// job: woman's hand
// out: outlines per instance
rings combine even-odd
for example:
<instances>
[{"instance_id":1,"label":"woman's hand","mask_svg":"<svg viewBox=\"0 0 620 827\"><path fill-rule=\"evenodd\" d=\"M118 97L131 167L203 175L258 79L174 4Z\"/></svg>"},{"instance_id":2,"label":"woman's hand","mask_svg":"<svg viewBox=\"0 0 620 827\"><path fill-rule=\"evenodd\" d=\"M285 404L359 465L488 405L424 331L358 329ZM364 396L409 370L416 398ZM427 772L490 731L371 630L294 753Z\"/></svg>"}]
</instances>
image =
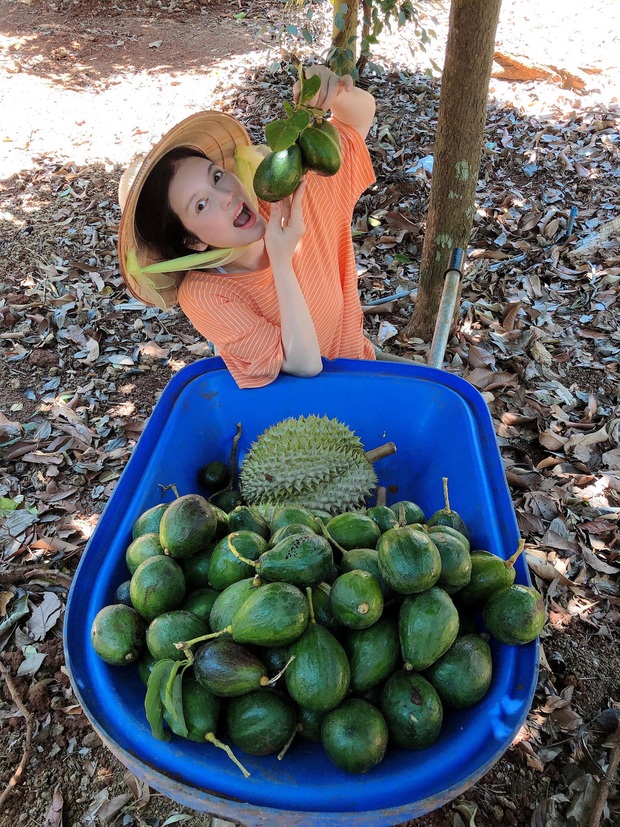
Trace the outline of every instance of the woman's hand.
<instances>
[{"instance_id":1,"label":"woman's hand","mask_svg":"<svg viewBox=\"0 0 620 827\"><path fill-rule=\"evenodd\" d=\"M281 201L272 203L270 216L265 236L265 245L272 267L281 264L290 264L296 248L305 231L305 226L303 217L302 204L306 181L302 178L301 182L293 194Z\"/></svg>"},{"instance_id":2,"label":"woman's hand","mask_svg":"<svg viewBox=\"0 0 620 827\"><path fill-rule=\"evenodd\" d=\"M358 86L356 87L351 76L347 75L340 77L325 66L319 65L307 68L303 71L307 78L317 74L321 79L321 86L316 95L304 104L311 107L322 108L326 113L329 109L336 119L357 129L364 139L367 135L375 115L375 101L371 94ZM299 100L300 90L300 84L298 80L293 87L293 97L296 104Z\"/></svg>"},{"instance_id":3,"label":"woman's hand","mask_svg":"<svg viewBox=\"0 0 620 827\"><path fill-rule=\"evenodd\" d=\"M311 107L323 109L326 112L332 109L332 106L337 97L343 92L350 92L354 87L354 83L351 75L338 76L327 67L320 65L318 66L312 66L304 69L304 74L307 79L317 74L321 80L321 85L316 95L305 103ZM295 104L298 101L300 92L301 83L297 80L293 87L293 97Z\"/></svg>"}]
</instances>

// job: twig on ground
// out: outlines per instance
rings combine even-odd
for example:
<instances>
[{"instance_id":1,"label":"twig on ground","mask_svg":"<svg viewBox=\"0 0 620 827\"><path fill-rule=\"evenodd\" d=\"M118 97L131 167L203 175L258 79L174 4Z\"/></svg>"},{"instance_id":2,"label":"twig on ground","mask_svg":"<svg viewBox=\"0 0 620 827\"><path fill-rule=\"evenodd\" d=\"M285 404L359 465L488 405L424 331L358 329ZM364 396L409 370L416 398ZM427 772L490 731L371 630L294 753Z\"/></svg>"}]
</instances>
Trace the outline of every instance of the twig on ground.
<instances>
[{"instance_id":1,"label":"twig on ground","mask_svg":"<svg viewBox=\"0 0 620 827\"><path fill-rule=\"evenodd\" d=\"M63 587L69 589L72 582L72 577L52 569L47 569L38 567L32 568L17 568L13 571L0 568L0 584L4 584L27 583L36 578L46 579Z\"/></svg>"},{"instance_id":2,"label":"twig on ground","mask_svg":"<svg viewBox=\"0 0 620 827\"><path fill-rule=\"evenodd\" d=\"M616 742L610 757L608 768L600 783L592 811L588 823L588 827L599 827L601 816L608 797L609 791L620 762L620 723L615 731L614 736Z\"/></svg>"},{"instance_id":3,"label":"twig on ground","mask_svg":"<svg viewBox=\"0 0 620 827\"><path fill-rule=\"evenodd\" d=\"M26 729L23 753L20 763L7 784L5 789L0 796L0 807L2 807L13 789L18 783L29 758L33 729L33 722L32 715L23 704L13 683L10 671L9 671L0 660L0 672L3 676L11 696L18 709L22 714L26 723Z\"/></svg>"}]
</instances>

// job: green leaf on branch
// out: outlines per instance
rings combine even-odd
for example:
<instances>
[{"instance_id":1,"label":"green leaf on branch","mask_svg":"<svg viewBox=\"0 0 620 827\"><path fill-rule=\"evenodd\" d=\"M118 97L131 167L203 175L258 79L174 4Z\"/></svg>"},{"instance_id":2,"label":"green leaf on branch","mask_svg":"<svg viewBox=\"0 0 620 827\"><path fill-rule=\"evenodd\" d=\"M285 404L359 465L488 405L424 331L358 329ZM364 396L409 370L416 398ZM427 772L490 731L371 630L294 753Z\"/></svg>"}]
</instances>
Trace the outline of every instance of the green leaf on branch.
<instances>
[{"instance_id":1,"label":"green leaf on branch","mask_svg":"<svg viewBox=\"0 0 620 827\"><path fill-rule=\"evenodd\" d=\"M321 81L319 75L314 75L308 78L304 78L300 98L300 103L304 103L309 100L317 94L321 85Z\"/></svg>"},{"instance_id":2,"label":"green leaf on branch","mask_svg":"<svg viewBox=\"0 0 620 827\"><path fill-rule=\"evenodd\" d=\"M265 135L267 143L273 152L278 152L286 149L294 144L299 134L300 130L291 119L279 119L266 125L265 130Z\"/></svg>"},{"instance_id":3,"label":"green leaf on branch","mask_svg":"<svg viewBox=\"0 0 620 827\"><path fill-rule=\"evenodd\" d=\"M308 126L310 122L310 115L307 110L303 109L296 112L289 118L291 125L298 129L298 132L300 132Z\"/></svg>"}]
</instances>

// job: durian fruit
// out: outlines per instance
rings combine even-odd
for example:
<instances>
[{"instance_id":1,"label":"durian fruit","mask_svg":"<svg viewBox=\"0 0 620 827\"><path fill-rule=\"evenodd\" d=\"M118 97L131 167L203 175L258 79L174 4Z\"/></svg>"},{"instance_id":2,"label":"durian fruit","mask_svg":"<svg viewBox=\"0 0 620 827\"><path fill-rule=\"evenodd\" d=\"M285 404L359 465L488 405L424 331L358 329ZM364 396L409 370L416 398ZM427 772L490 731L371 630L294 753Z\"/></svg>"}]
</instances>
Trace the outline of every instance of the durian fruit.
<instances>
[{"instance_id":1,"label":"durian fruit","mask_svg":"<svg viewBox=\"0 0 620 827\"><path fill-rule=\"evenodd\" d=\"M239 476L241 493L248 504L267 506L294 504L311 509L319 509L334 514L362 508L366 498L377 485L377 477L373 467L366 457L361 441L349 427L335 419L310 415L306 417L288 418L266 429L251 446L242 463Z\"/></svg>"}]
</instances>

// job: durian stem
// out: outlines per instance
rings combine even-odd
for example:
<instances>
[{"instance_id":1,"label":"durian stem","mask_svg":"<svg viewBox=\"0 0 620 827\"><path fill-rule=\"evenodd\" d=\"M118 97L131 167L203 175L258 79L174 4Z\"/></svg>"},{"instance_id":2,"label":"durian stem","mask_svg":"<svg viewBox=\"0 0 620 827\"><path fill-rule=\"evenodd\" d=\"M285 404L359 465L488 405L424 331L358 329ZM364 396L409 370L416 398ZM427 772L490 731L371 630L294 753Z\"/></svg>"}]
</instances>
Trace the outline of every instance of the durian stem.
<instances>
[{"instance_id":1,"label":"durian stem","mask_svg":"<svg viewBox=\"0 0 620 827\"><path fill-rule=\"evenodd\" d=\"M197 637L191 640L174 643L175 648L183 651L190 663L192 663L194 659L194 655L191 651L191 647L197 643L218 637L225 633L230 633L233 627L229 625L220 631Z\"/></svg>"},{"instance_id":2,"label":"durian stem","mask_svg":"<svg viewBox=\"0 0 620 827\"><path fill-rule=\"evenodd\" d=\"M278 753L277 758L278 760L282 760L292 743L297 733L301 731L301 725L297 724L294 729L290 737L280 752Z\"/></svg>"},{"instance_id":3,"label":"durian stem","mask_svg":"<svg viewBox=\"0 0 620 827\"><path fill-rule=\"evenodd\" d=\"M292 655L282 669L272 678L267 681L264 685L270 685L274 684L278 681L295 658L296 656Z\"/></svg>"},{"instance_id":4,"label":"durian stem","mask_svg":"<svg viewBox=\"0 0 620 827\"><path fill-rule=\"evenodd\" d=\"M310 616L310 620L312 623L316 623L313 606L312 589L309 585L306 588L306 593L309 606Z\"/></svg>"},{"instance_id":5,"label":"durian stem","mask_svg":"<svg viewBox=\"0 0 620 827\"><path fill-rule=\"evenodd\" d=\"M229 465L230 467L230 477L228 486L228 490L232 490L234 486L234 482L236 471L236 464L237 448L238 442L242 434L242 424L237 422L237 430L232 442Z\"/></svg>"},{"instance_id":6,"label":"durian stem","mask_svg":"<svg viewBox=\"0 0 620 827\"><path fill-rule=\"evenodd\" d=\"M387 502L387 491L386 487L382 486L378 486L376 490L376 506L386 506Z\"/></svg>"},{"instance_id":7,"label":"durian stem","mask_svg":"<svg viewBox=\"0 0 620 827\"><path fill-rule=\"evenodd\" d=\"M396 445L392 442L388 442L364 453L368 462L372 464L381 459L387 456L394 454L397 450Z\"/></svg>"},{"instance_id":8,"label":"durian stem","mask_svg":"<svg viewBox=\"0 0 620 827\"><path fill-rule=\"evenodd\" d=\"M443 476L442 480L444 497L445 505L445 509L448 513L451 512L448 491L448 478Z\"/></svg>"},{"instance_id":9,"label":"durian stem","mask_svg":"<svg viewBox=\"0 0 620 827\"><path fill-rule=\"evenodd\" d=\"M242 772L245 778L249 778L250 774L234 755L229 746L219 741L213 733L211 732L205 734L205 740L211 743L215 746L225 751L230 759Z\"/></svg>"},{"instance_id":10,"label":"durian stem","mask_svg":"<svg viewBox=\"0 0 620 827\"><path fill-rule=\"evenodd\" d=\"M159 483L159 487L162 489L162 493L168 490L173 490L174 494L175 494L175 498L179 498L180 496L176 487L174 484L167 485L165 486Z\"/></svg>"},{"instance_id":11,"label":"durian stem","mask_svg":"<svg viewBox=\"0 0 620 827\"><path fill-rule=\"evenodd\" d=\"M507 569L514 567L516 561L522 553L525 546L525 540L521 539L518 546L517 550L508 560L504 561L504 564Z\"/></svg>"}]
</instances>

